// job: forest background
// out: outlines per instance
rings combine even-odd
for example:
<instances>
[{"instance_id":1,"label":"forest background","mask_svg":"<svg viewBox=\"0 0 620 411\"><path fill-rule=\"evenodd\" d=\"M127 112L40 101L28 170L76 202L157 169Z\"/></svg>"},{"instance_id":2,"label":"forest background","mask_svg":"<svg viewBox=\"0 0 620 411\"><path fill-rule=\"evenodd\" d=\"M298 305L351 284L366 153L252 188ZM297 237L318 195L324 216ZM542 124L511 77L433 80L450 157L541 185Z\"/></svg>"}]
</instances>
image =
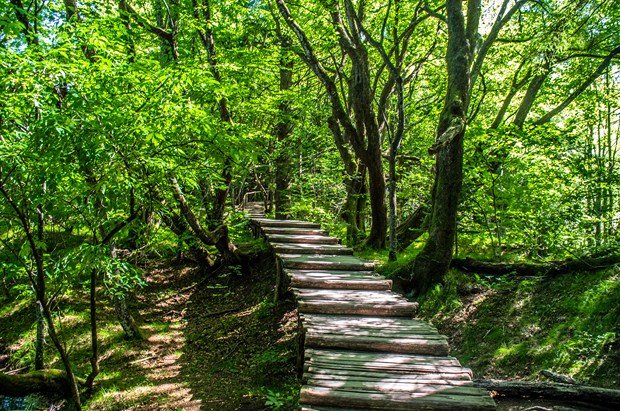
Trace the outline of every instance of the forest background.
<instances>
[{"instance_id":1,"label":"forest background","mask_svg":"<svg viewBox=\"0 0 620 411\"><path fill-rule=\"evenodd\" d=\"M28 299L37 317L35 369L43 368L43 338L48 334L64 367L75 404L80 405L80 394L68 351L55 330L63 325L55 311L60 302L70 301L73 287L86 287L89 292L91 368L83 383L91 388L98 373L97 294L106 294L127 336L138 337L140 332L127 308L125 296L142 282L138 260L157 253L187 254L207 271L222 263L246 269L251 257L236 246L246 227L238 206L251 196L264 200L268 211L277 216L319 221L359 250L386 250L387 271L400 279L405 291L421 295L447 280L450 264L468 267L473 258L502 274L519 274L519 269L542 276L566 260L587 269L617 261L620 214L617 158L620 133L620 3L610 0L379 1L148 1L1 0L0 5L0 261L4 289ZM595 337L600 348L617 344L617 331L608 329ZM614 291L618 281L616 273L606 280Z\"/></svg>"}]
</instances>

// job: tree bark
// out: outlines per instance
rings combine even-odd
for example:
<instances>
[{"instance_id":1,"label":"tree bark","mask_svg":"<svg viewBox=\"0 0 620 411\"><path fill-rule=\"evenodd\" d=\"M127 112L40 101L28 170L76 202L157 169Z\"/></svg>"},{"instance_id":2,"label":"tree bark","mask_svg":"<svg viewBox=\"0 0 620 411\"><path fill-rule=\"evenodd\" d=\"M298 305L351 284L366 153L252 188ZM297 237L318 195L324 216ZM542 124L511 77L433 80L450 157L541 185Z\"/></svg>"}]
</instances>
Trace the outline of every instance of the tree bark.
<instances>
[{"instance_id":1,"label":"tree bark","mask_svg":"<svg viewBox=\"0 0 620 411\"><path fill-rule=\"evenodd\" d=\"M441 281L449 268L455 240L457 211L462 184L463 146L467 110L470 97L470 76L469 69L472 56L473 42L477 32L477 22L468 22L475 25L466 27L461 0L447 0L448 46L446 54L448 78L448 86L444 107L440 116L436 140L429 152L436 155L436 173L431 197L432 201L428 239L423 249L416 257L413 263L413 274L412 279L416 292L423 293L434 283ZM469 9L479 8L480 0L470 0L468 5Z\"/></svg>"},{"instance_id":2,"label":"tree bark","mask_svg":"<svg viewBox=\"0 0 620 411\"><path fill-rule=\"evenodd\" d=\"M536 97L544 82L550 70L547 63L544 68L542 73L536 75L531 81L517 113L513 122L517 127L522 128L529 113Z\"/></svg>"},{"instance_id":3,"label":"tree bark","mask_svg":"<svg viewBox=\"0 0 620 411\"><path fill-rule=\"evenodd\" d=\"M278 155L276 159L276 166L275 181L276 185L275 198L275 215L276 219L285 219L289 218L289 214L291 201L290 196L290 188L292 172L292 165L290 153L290 144L289 139L292 132L292 123L290 118L291 112L291 101L285 93L292 88L293 61L290 50L291 44L291 39L287 36L280 34L280 50L281 54L280 65L280 83L279 88L281 93L283 93L278 109L279 113L279 120L276 126L276 137L279 145L278 150Z\"/></svg>"}]
</instances>

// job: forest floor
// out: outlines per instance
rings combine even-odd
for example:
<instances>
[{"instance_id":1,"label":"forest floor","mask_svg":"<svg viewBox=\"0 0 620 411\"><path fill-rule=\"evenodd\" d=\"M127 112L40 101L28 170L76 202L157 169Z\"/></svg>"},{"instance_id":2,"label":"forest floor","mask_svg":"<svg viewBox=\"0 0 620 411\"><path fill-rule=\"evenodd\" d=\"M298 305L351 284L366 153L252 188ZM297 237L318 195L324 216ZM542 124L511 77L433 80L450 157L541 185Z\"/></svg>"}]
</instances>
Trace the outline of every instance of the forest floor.
<instances>
[{"instance_id":1,"label":"forest floor","mask_svg":"<svg viewBox=\"0 0 620 411\"><path fill-rule=\"evenodd\" d=\"M85 399L85 410L295 410L300 385L296 373L295 307L292 301L286 299L276 306L272 301L275 273L272 254L262 250L253 261L250 273L242 274L234 270L212 272L208 278L191 264L176 265L171 258L147 263L142 269L145 285L129 298L131 309L144 335L142 341L126 340L102 291L100 318L101 373L96 380L96 390ZM421 315L449 336L453 354L465 365L473 369L475 378L542 381L539 372L544 369L568 375L587 384L618 389L620 384L620 350L618 339L620 332L620 270L613 268L605 271L569 274L553 279L538 278L516 279L512 277L486 278L451 271L444 286L437 286L421 303ZM33 362L34 318L27 291L14 287L9 294L0 297L0 371L19 371ZM62 301L63 336L80 377L89 373L88 299L86 288L69 291ZM499 399L499 409L507 411L530 409L577 410L602 409L587 406L535 400ZM0 397L0 409L37 409L24 402L4 402ZM61 368L52 347L47 345L48 367ZM38 400L35 404L49 406L49 401Z\"/></svg>"},{"instance_id":2,"label":"forest floor","mask_svg":"<svg viewBox=\"0 0 620 411\"><path fill-rule=\"evenodd\" d=\"M135 294L130 307L143 334L143 341L126 340L111 311L101 312L101 323L109 324L101 328L101 373L96 380L96 391L89 397L84 397L86 410L239 410L294 409L299 387L295 369L296 354L296 314L293 303L286 300L277 305L272 303L274 279L273 256L265 251L253 262L251 273L243 275L235 271L214 272L208 280L192 265L176 265L170 262L151 264L144 268L145 286ZM10 315L0 315L0 327L4 330L18 315L22 320L11 324L11 331L0 339L0 369L20 367L14 357L27 356L24 345L32 345L30 341L20 342L20 335L31 334L33 319L27 311L11 311ZM79 377L88 374L88 349L72 353ZM86 338L73 332L68 338L70 345ZM15 409L15 403L5 402L0 397L0 409ZM18 410L30 407L22 401L17 404ZM50 405L49 400L38 399L38 405ZM71 323L70 315L65 313L65 320ZM84 327L74 326L69 328L76 331ZM57 362L54 367L61 368Z\"/></svg>"},{"instance_id":3,"label":"forest floor","mask_svg":"<svg viewBox=\"0 0 620 411\"><path fill-rule=\"evenodd\" d=\"M445 285L437 287L421 301L421 316L436 325L440 331L449 337L452 355L457 356L463 365L472 368L475 378L540 382L551 382L539 374L543 370L548 370L574 378L579 383L605 388L620 389L620 287L620 268L612 267L607 270L571 273L554 278L516 278L510 275L496 278L482 278L452 270L448 276ZM497 398L500 410L544 409L565 410L593 410L608 409L585 404L564 403L536 400L517 400Z\"/></svg>"}]
</instances>

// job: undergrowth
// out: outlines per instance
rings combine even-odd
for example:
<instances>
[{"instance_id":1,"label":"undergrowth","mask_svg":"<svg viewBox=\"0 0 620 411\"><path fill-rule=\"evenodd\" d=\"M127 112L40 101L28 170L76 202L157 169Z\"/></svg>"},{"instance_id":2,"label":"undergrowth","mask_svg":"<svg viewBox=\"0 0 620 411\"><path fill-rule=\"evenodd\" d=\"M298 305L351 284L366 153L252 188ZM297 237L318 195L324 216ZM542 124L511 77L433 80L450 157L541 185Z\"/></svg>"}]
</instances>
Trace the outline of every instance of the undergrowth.
<instances>
[{"instance_id":1,"label":"undergrowth","mask_svg":"<svg viewBox=\"0 0 620 411\"><path fill-rule=\"evenodd\" d=\"M598 386L618 388L620 381L620 269L616 267L601 271L572 273L554 278L539 278L517 279L512 275L484 278L451 269L443 285L437 285L420 300L420 315L435 324L441 331L450 337L452 352L465 365L471 367L478 378L493 378L537 380L541 370L549 370L574 377L578 381Z\"/></svg>"}]
</instances>

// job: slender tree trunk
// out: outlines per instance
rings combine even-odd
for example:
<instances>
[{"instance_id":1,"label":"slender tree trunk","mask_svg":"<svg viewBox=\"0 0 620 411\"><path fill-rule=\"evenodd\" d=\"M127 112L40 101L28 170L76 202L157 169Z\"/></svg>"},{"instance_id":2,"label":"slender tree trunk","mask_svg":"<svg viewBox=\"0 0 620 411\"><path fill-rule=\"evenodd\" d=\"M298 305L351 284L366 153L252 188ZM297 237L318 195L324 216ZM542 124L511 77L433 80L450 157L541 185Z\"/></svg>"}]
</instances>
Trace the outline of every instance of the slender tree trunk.
<instances>
[{"instance_id":1,"label":"slender tree trunk","mask_svg":"<svg viewBox=\"0 0 620 411\"><path fill-rule=\"evenodd\" d=\"M515 118L513 123L519 128L523 127L523 126L537 95L543 84L548 74L547 66L546 65L544 73L536 75L532 80L529 85Z\"/></svg>"},{"instance_id":2,"label":"slender tree trunk","mask_svg":"<svg viewBox=\"0 0 620 411\"><path fill-rule=\"evenodd\" d=\"M290 189L292 170L289 139L292 131L292 123L290 118L291 110L291 101L285 94L292 86L293 62L290 50L291 44L291 39L286 36L281 36L280 87L280 91L283 93L282 100L279 105L279 112L280 118L276 127L276 134L279 145L276 163L275 184L276 182L275 201L275 213L276 219L285 219L289 217L290 203Z\"/></svg>"},{"instance_id":3,"label":"slender tree trunk","mask_svg":"<svg viewBox=\"0 0 620 411\"><path fill-rule=\"evenodd\" d=\"M44 355L45 333L45 319L44 315L41 301L37 300L35 303L36 316L37 324L36 341L35 356L35 369L40 370L44 369Z\"/></svg>"},{"instance_id":4,"label":"slender tree trunk","mask_svg":"<svg viewBox=\"0 0 620 411\"><path fill-rule=\"evenodd\" d=\"M113 303L115 312L123 330L127 338L134 339L142 339L142 335L132 315L131 315L127 306L126 299L123 294L115 293L113 296ZM110 250L110 258L117 259L116 250L113 244L109 244ZM91 321L93 321L92 315L97 313L91 311ZM94 330L96 335L96 327L91 332Z\"/></svg>"},{"instance_id":5,"label":"slender tree trunk","mask_svg":"<svg viewBox=\"0 0 620 411\"><path fill-rule=\"evenodd\" d=\"M91 350L92 350L90 359L91 367L91 373L87 376L86 385L89 389L92 389L94 380L99 373L99 359L98 336L97 322L96 301L96 293L98 270L94 269L91 269L90 280L90 316L91 338Z\"/></svg>"}]
</instances>

